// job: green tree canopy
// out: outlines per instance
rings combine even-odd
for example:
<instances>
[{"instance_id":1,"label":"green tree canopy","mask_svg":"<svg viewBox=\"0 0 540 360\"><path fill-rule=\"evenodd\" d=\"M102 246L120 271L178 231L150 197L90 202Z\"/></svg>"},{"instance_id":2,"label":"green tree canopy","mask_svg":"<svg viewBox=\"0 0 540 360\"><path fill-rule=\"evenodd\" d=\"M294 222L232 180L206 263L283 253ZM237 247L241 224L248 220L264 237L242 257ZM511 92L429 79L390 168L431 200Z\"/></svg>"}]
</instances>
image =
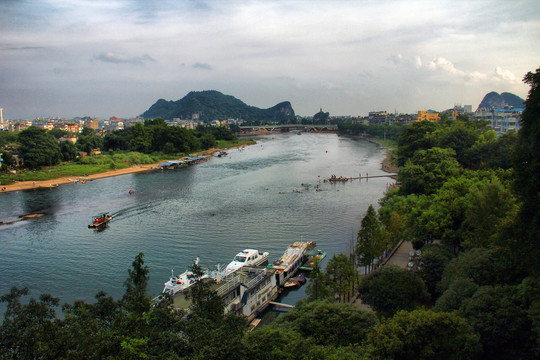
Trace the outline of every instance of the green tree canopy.
<instances>
[{"instance_id":1,"label":"green tree canopy","mask_svg":"<svg viewBox=\"0 0 540 360\"><path fill-rule=\"evenodd\" d=\"M353 286L357 279L358 274L353 262L347 255L340 253L331 258L325 270L326 283L333 293L341 298L342 298L351 291Z\"/></svg>"},{"instance_id":2,"label":"green tree canopy","mask_svg":"<svg viewBox=\"0 0 540 360\"><path fill-rule=\"evenodd\" d=\"M377 217L377 215L372 205L370 205L365 216L363 218L361 222L361 227L358 233L355 250L356 257L359 264L366 267L366 270L373 265L373 260L381 255L384 250L388 245L389 235L383 228Z\"/></svg>"},{"instance_id":3,"label":"green tree canopy","mask_svg":"<svg viewBox=\"0 0 540 360\"><path fill-rule=\"evenodd\" d=\"M366 344L368 351L367 359L389 359L412 360L450 359L455 360L461 359L466 360L475 358L480 349L478 336L473 329L463 318L451 313L438 313L427 310L418 309L410 312L400 311L392 317L376 327L375 331L369 334Z\"/></svg>"},{"instance_id":4,"label":"green tree canopy","mask_svg":"<svg viewBox=\"0 0 540 360\"><path fill-rule=\"evenodd\" d=\"M531 330L532 322L529 312L529 305L524 294L518 291L519 286L499 285L493 286L483 286L478 289L473 296L463 301L458 314L466 318L480 335L484 359L531 359L535 357L538 341Z\"/></svg>"},{"instance_id":5,"label":"green tree canopy","mask_svg":"<svg viewBox=\"0 0 540 360\"><path fill-rule=\"evenodd\" d=\"M405 165L407 159L412 158L415 152L419 150L426 150L435 146L436 142L436 138L433 133L436 131L439 125L437 123L426 121L421 121L417 122L414 122L406 126L401 133L398 140L398 148L396 153L397 157L398 165L401 166Z\"/></svg>"},{"instance_id":6,"label":"green tree canopy","mask_svg":"<svg viewBox=\"0 0 540 360\"><path fill-rule=\"evenodd\" d=\"M425 303L429 296L426 290L426 286L420 277L416 273L391 265L387 265L370 273L362 279L359 290L360 296L363 302L369 304L376 312L382 316L389 317L399 310L411 310Z\"/></svg>"},{"instance_id":7,"label":"green tree canopy","mask_svg":"<svg viewBox=\"0 0 540 360\"><path fill-rule=\"evenodd\" d=\"M517 236L519 240L517 247L523 254L522 262L525 267L535 272L539 272L540 256L540 241L537 240L540 233L540 67L534 73L530 72L525 75L524 82L531 86L520 123L521 125L516 146L514 163L515 175L515 190L522 202L518 223L514 226L519 230Z\"/></svg>"},{"instance_id":8,"label":"green tree canopy","mask_svg":"<svg viewBox=\"0 0 540 360\"><path fill-rule=\"evenodd\" d=\"M304 337L308 337L313 338L318 345L325 345L344 346L357 344L361 343L372 329L378 322L374 313L366 310L360 309L354 304L347 304L333 303L326 301L315 301L311 302L303 302L296 307L296 309L277 319L277 324L281 325L285 325L300 333Z\"/></svg>"},{"instance_id":9,"label":"green tree canopy","mask_svg":"<svg viewBox=\"0 0 540 360\"><path fill-rule=\"evenodd\" d=\"M414 193L419 194L431 194L441 187L446 180L452 177L459 175L461 168L455 157L455 151L452 149L430 148L430 149L417 151L410 161L406 163L404 168L399 173L399 180L402 184L400 187L400 193L405 195Z\"/></svg>"},{"instance_id":10,"label":"green tree canopy","mask_svg":"<svg viewBox=\"0 0 540 360\"><path fill-rule=\"evenodd\" d=\"M24 161L24 166L33 169L45 166L55 165L59 163L61 158L60 146L58 144L55 137L46 133L46 131L37 127L32 126L27 129L20 132L18 136L18 141L20 145L19 151Z\"/></svg>"}]
</instances>

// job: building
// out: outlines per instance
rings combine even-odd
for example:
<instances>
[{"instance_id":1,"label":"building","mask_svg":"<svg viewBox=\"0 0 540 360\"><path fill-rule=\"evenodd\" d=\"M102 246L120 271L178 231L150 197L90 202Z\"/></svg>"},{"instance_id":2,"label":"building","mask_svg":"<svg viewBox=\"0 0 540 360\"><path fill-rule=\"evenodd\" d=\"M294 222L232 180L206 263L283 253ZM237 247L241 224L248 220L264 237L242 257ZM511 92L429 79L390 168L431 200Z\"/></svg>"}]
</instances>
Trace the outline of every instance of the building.
<instances>
[{"instance_id":1,"label":"building","mask_svg":"<svg viewBox=\"0 0 540 360\"><path fill-rule=\"evenodd\" d=\"M440 120L440 118L439 113L428 110L423 110L425 111L418 111L416 118L416 121L422 121L426 120L431 122L435 122Z\"/></svg>"},{"instance_id":2,"label":"building","mask_svg":"<svg viewBox=\"0 0 540 360\"><path fill-rule=\"evenodd\" d=\"M405 114L402 114L398 115L390 115L387 120L388 125L405 125L410 123L414 121L415 119L414 115Z\"/></svg>"},{"instance_id":3,"label":"building","mask_svg":"<svg viewBox=\"0 0 540 360\"><path fill-rule=\"evenodd\" d=\"M484 120L489 122L489 126L497 133L506 133L510 131L518 131L520 127L521 116L525 108L505 107L507 108L501 108L481 109L477 110L474 114L474 120Z\"/></svg>"},{"instance_id":4,"label":"building","mask_svg":"<svg viewBox=\"0 0 540 360\"><path fill-rule=\"evenodd\" d=\"M379 125L387 123L388 117L389 116L387 112L388 111L378 111L374 112L370 112L368 113L369 125Z\"/></svg>"},{"instance_id":5,"label":"building","mask_svg":"<svg viewBox=\"0 0 540 360\"><path fill-rule=\"evenodd\" d=\"M6 128L5 124L4 123L3 112L3 108L0 108L0 130Z\"/></svg>"}]
</instances>

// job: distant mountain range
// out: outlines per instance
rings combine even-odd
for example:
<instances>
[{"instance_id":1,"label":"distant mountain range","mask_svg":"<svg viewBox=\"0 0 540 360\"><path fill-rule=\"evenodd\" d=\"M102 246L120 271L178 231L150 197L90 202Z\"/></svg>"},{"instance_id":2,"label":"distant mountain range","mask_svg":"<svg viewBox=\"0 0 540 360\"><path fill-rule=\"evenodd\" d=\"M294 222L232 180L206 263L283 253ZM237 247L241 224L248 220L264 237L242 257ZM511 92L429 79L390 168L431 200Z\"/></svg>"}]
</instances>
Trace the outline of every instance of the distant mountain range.
<instances>
[{"instance_id":1,"label":"distant mountain range","mask_svg":"<svg viewBox=\"0 0 540 360\"><path fill-rule=\"evenodd\" d=\"M204 91L195 91L189 92L184 98L174 101L168 101L161 98L142 114L143 117L152 119L158 117L168 120L175 118L186 119L192 119L193 115L197 113L199 120L205 121L229 119L260 120L277 121L295 118L295 113L290 102L286 101L267 109L262 109L248 105L231 95L226 95L214 90L206 90Z\"/></svg>"},{"instance_id":2,"label":"distant mountain range","mask_svg":"<svg viewBox=\"0 0 540 360\"><path fill-rule=\"evenodd\" d=\"M478 109L504 108L505 107L524 108L524 104L525 100L514 94L506 92L499 94L496 92L489 92L484 98L478 107Z\"/></svg>"}]
</instances>

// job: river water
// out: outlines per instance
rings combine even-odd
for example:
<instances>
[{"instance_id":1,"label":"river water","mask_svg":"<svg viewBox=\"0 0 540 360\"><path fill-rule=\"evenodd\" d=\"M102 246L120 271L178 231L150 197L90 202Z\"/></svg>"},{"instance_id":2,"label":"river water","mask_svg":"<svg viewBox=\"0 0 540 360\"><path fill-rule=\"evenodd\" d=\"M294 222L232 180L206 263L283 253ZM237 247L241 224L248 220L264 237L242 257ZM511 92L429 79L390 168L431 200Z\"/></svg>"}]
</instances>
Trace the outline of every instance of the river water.
<instances>
[{"instance_id":1,"label":"river water","mask_svg":"<svg viewBox=\"0 0 540 360\"><path fill-rule=\"evenodd\" d=\"M350 251L351 242L369 205L377 203L391 179L383 177L332 184L322 181L331 175L356 177L360 174L382 175L381 166L385 151L370 142L339 137L335 134L304 134L288 133L259 138L256 145L229 151L226 157L215 157L204 163L180 169L132 174L90 181L85 184L68 184L53 188L0 194L0 221L17 221L10 225L0 226L0 294L7 294L12 286L28 287L34 298L45 292L60 298L62 303L80 299L91 302L100 289L118 299L124 292L123 283L127 277L127 270L138 253L143 251L145 263L150 269L149 294L158 295L173 268L176 273L183 272L199 255L202 267L214 267L218 264L226 265L243 248L253 248L270 252L270 262L279 258L290 244L296 241L316 241L318 249L326 251L329 255ZM87 226L92 216L104 210L116 215L104 231L91 230ZM301 289L287 294L282 302L293 303L304 295ZM41 217L17 222L19 214L46 213ZM308 191L301 184L312 184ZM5 304L1 304L0 312L5 311ZM314 191L317 183L322 191Z\"/></svg>"}]
</instances>

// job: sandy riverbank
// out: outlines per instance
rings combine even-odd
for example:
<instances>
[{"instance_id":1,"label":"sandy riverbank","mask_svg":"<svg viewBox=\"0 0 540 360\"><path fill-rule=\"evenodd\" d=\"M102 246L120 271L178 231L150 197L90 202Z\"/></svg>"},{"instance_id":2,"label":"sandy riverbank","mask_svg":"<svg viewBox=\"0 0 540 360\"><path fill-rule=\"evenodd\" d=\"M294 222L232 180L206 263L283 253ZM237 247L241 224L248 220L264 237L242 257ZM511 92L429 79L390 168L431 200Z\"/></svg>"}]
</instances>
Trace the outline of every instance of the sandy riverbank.
<instances>
[{"instance_id":1,"label":"sandy riverbank","mask_svg":"<svg viewBox=\"0 0 540 360\"><path fill-rule=\"evenodd\" d=\"M27 190L39 188L46 188L55 187L63 184L72 183L73 179L77 179L81 176L71 176L54 179L39 181L30 181L16 182L9 185L1 186L0 188L5 188L4 192ZM155 170L159 164L159 163L152 164L134 165L132 167L93 174L92 175L84 176L84 178L92 180L140 172ZM203 155L212 156L214 153L225 150L229 150L240 147L249 146L247 145L243 145L226 149L211 149L201 152L195 153L198 155Z\"/></svg>"}]
</instances>

